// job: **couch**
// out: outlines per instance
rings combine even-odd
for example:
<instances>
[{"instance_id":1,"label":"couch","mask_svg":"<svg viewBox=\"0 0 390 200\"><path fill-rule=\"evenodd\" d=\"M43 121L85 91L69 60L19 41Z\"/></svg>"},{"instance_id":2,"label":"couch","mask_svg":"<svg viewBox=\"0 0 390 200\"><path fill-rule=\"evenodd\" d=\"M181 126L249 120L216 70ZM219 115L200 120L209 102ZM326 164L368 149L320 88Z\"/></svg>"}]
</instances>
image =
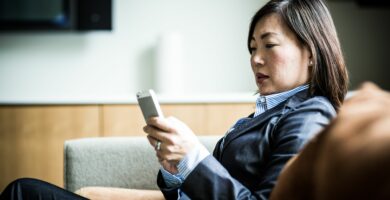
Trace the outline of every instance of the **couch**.
<instances>
[{"instance_id":1,"label":"couch","mask_svg":"<svg viewBox=\"0 0 390 200\"><path fill-rule=\"evenodd\" d=\"M114 187L138 189L158 189L156 182L156 177L160 166L158 162L153 149L150 145L145 137L99 137L97 138L88 138L68 140L64 143L64 182L65 188L71 191L75 191L83 187L90 186L97 186ZM209 151L212 152L216 142L223 136L199 136L200 141L204 144Z\"/></svg>"}]
</instances>

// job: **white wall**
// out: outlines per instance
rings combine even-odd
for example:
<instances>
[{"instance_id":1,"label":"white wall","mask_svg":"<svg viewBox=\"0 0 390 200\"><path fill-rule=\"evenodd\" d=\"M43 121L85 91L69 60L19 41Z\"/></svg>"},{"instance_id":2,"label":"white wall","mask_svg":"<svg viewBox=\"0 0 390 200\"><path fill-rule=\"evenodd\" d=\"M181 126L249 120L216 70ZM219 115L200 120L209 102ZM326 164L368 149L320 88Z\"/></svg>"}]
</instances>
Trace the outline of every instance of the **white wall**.
<instances>
[{"instance_id":1,"label":"white wall","mask_svg":"<svg viewBox=\"0 0 390 200\"><path fill-rule=\"evenodd\" d=\"M160 35L174 30L180 32L183 38L184 60L185 80L182 84L188 92L218 92L222 93L254 91L256 87L252 79L249 62L249 54L246 48L246 37L251 16L264 3L258 0L199 0L195 1L185 0L113 0L114 25L112 32L100 32L96 31L84 33L70 32L71 33L47 32L0 34L0 99L25 99L84 97L92 96L104 97L134 94L137 90L154 87L153 67L155 66L155 50Z\"/></svg>"},{"instance_id":2,"label":"white wall","mask_svg":"<svg viewBox=\"0 0 390 200\"><path fill-rule=\"evenodd\" d=\"M114 29L110 32L100 32L96 31L84 33L72 32L48 32L0 34L0 99L25 99L66 98L111 97L133 95L137 90L154 87L153 67L155 66L155 51L160 34L174 30L181 32L183 38L184 80L183 85L189 93L212 93L253 92L256 88L250 71L249 56L246 47L246 37L251 16L263 4L265 0L199 0L195 1L185 0L114 0ZM382 28L390 25L382 16L389 16L389 9L371 10L358 8L353 2L331 2L330 7L335 19L351 73L353 87L363 80L373 80L389 90L390 85L387 76L387 52L389 29Z\"/></svg>"}]
</instances>

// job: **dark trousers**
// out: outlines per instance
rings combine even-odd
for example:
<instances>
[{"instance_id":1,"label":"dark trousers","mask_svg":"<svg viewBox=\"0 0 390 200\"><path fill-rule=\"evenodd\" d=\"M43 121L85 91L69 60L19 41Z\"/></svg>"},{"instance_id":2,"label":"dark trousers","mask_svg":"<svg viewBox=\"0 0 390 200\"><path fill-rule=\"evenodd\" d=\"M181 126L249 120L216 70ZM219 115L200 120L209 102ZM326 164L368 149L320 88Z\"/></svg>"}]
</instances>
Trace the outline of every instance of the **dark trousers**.
<instances>
[{"instance_id":1,"label":"dark trousers","mask_svg":"<svg viewBox=\"0 0 390 200\"><path fill-rule=\"evenodd\" d=\"M18 179L9 184L1 194L0 196L0 200L31 200L35 199L44 200L85 200L86 198L80 196L49 183L40 180L29 178L21 178L23 179Z\"/></svg>"}]
</instances>

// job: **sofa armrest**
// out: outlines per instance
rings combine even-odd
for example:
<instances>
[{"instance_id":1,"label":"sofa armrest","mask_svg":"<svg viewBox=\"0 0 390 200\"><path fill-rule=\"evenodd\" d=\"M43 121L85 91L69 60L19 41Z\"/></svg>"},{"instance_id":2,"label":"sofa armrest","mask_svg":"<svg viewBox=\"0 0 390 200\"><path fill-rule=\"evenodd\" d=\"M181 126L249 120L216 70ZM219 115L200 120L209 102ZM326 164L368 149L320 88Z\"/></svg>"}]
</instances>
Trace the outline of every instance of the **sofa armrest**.
<instances>
[{"instance_id":1,"label":"sofa armrest","mask_svg":"<svg viewBox=\"0 0 390 200\"><path fill-rule=\"evenodd\" d=\"M88 138L69 140L64 143L64 182L65 188L71 191L75 191L81 187L92 186L119 187L123 188L144 189L158 189L156 182L156 177L160 166L155 155L154 149L150 147L149 143L145 137L101 137L97 138ZM211 153L216 143L221 136L199 136L200 140Z\"/></svg>"}]
</instances>

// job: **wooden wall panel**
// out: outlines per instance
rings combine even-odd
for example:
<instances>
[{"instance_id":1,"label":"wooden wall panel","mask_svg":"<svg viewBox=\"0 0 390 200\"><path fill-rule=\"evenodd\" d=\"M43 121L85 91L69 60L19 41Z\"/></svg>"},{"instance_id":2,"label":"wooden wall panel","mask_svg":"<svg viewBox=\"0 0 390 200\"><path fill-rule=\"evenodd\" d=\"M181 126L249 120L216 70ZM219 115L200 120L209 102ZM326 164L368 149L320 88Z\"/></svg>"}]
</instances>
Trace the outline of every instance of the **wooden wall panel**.
<instances>
[{"instance_id":1,"label":"wooden wall panel","mask_svg":"<svg viewBox=\"0 0 390 200\"><path fill-rule=\"evenodd\" d=\"M207 121L205 121L206 109L204 104L170 104L166 105L162 105L162 109L165 116L166 117L172 116L182 121L187 124L196 135L210 135L210 130L207 129Z\"/></svg>"},{"instance_id":2,"label":"wooden wall panel","mask_svg":"<svg viewBox=\"0 0 390 200\"><path fill-rule=\"evenodd\" d=\"M184 122L198 135L223 135L229 127L233 125L239 118L247 116L254 111L254 104L166 104L161 106L163 112L166 117L173 116ZM142 130L145 123L140 110L137 105L104 105L102 113L103 117L103 136L144 136L145 134Z\"/></svg>"},{"instance_id":3,"label":"wooden wall panel","mask_svg":"<svg viewBox=\"0 0 390 200\"><path fill-rule=\"evenodd\" d=\"M142 129L145 124L140 108L136 105L102 105L102 122L103 136L141 136L145 135Z\"/></svg>"},{"instance_id":4,"label":"wooden wall panel","mask_svg":"<svg viewBox=\"0 0 390 200\"><path fill-rule=\"evenodd\" d=\"M136 105L104 105L102 113L103 117L103 136L146 136L142 129L146 125L142 115L140 108ZM188 124L195 132L204 133L207 131L204 126L203 122L205 113L205 106L201 105L191 104L192 105L184 104L179 104L175 105L161 105L162 109L165 116L174 116L179 119Z\"/></svg>"},{"instance_id":5,"label":"wooden wall panel","mask_svg":"<svg viewBox=\"0 0 390 200\"><path fill-rule=\"evenodd\" d=\"M63 145L65 140L84 137L95 137L99 136L99 111L98 106L0 106L0 160L2 161L0 167L0 190L2 191L8 183L17 178L24 177L32 177L41 179L55 184L61 186L63 185Z\"/></svg>"},{"instance_id":6,"label":"wooden wall panel","mask_svg":"<svg viewBox=\"0 0 390 200\"><path fill-rule=\"evenodd\" d=\"M228 129L235 124L238 119L245 117L254 112L255 108L255 104L251 104L210 104L206 106L205 120L207 121L207 128L209 133L213 133L217 135L224 135Z\"/></svg>"}]
</instances>

